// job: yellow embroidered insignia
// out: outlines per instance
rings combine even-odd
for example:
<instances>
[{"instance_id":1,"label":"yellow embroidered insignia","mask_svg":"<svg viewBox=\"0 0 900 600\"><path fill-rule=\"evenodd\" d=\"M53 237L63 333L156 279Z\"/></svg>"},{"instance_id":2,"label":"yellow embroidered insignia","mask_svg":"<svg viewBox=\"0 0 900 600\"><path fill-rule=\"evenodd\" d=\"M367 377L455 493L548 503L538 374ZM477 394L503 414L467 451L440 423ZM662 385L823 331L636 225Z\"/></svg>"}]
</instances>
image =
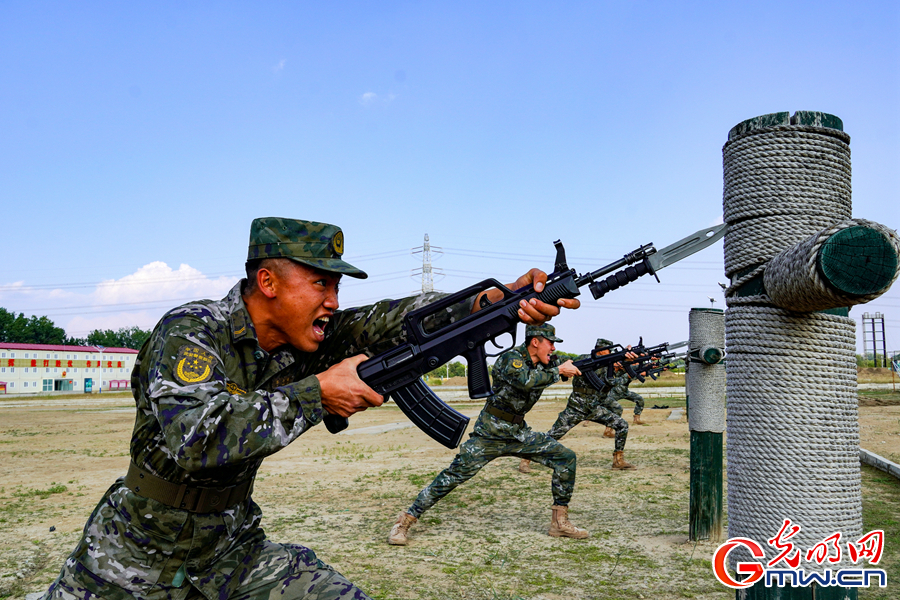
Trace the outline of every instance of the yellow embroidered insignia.
<instances>
[{"instance_id":1,"label":"yellow embroidered insignia","mask_svg":"<svg viewBox=\"0 0 900 600\"><path fill-rule=\"evenodd\" d=\"M343 251L343 246L344 240L342 231L338 231L334 236L332 240L332 245L334 250L338 255L342 255Z\"/></svg>"},{"instance_id":2,"label":"yellow embroidered insignia","mask_svg":"<svg viewBox=\"0 0 900 600\"><path fill-rule=\"evenodd\" d=\"M244 390L231 381L226 384L227 391L231 394L239 395L246 394L246 390Z\"/></svg>"},{"instance_id":3,"label":"yellow embroidered insignia","mask_svg":"<svg viewBox=\"0 0 900 600\"><path fill-rule=\"evenodd\" d=\"M514 359L512 363L513 368L518 369L522 367L523 366L523 362L522 361L518 359Z\"/></svg>"},{"instance_id":4,"label":"yellow embroidered insignia","mask_svg":"<svg viewBox=\"0 0 900 600\"><path fill-rule=\"evenodd\" d=\"M197 346L185 345L179 349L176 359L177 363L175 371L176 378L181 382L187 384L201 383L209 380L212 375L215 358L211 353Z\"/></svg>"}]
</instances>

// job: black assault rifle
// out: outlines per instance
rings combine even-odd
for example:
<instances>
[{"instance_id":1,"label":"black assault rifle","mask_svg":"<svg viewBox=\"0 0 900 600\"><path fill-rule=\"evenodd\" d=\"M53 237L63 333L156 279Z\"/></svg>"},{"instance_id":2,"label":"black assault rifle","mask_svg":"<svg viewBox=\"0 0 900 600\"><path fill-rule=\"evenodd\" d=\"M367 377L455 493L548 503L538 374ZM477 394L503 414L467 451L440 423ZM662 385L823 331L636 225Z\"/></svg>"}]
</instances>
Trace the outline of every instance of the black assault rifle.
<instances>
[{"instance_id":1,"label":"black assault rifle","mask_svg":"<svg viewBox=\"0 0 900 600\"><path fill-rule=\"evenodd\" d=\"M440 400L420 377L462 354L468 365L468 389L471 399L490 396L491 388L486 359L506 351L495 341L504 334L511 334L514 347L520 302L535 298L554 306L560 298L574 298L580 294L579 288L587 284L595 300L649 272L656 277L656 271L710 245L725 234L725 225L701 230L658 252L652 244L644 245L605 267L581 276L567 266L564 245L558 240L554 242L557 252L554 271L548 276L544 289L538 294L531 284L513 292L495 279L488 279L405 315L403 325L409 341L359 364L356 372L364 382L381 395L392 398L411 421L435 440L450 448L458 447L470 419ZM428 325L446 309L492 288L498 288L504 297L492 303L482 296L479 310L453 323L435 329ZM336 433L347 427L348 419L326 413L325 423L331 433ZM500 352L487 355L485 345L489 340Z\"/></svg>"},{"instance_id":2,"label":"black assault rifle","mask_svg":"<svg viewBox=\"0 0 900 600\"><path fill-rule=\"evenodd\" d=\"M602 380L595 372L602 368L607 368L607 377L611 378L614 374L616 365L620 364L629 376L645 382L644 373L660 360L670 348L669 344L665 343L648 348L644 346L640 337L639 345L631 347L622 347L620 343L592 349L590 356L572 362L580 370L585 381L593 388L598 391L602 391L607 387ZM632 359L627 356L632 353L638 355Z\"/></svg>"},{"instance_id":3,"label":"black assault rifle","mask_svg":"<svg viewBox=\"0 0 900 600\"><path fill-rule=\"evenodd\" d=\"M651 379L656 380L661 373L667 370L677 367L680 360L687 360L688 354L686 351L681 353L675 353L665 354L660 357L658 361L647 363L641 367L634 370L639 374L645 377L649 376Z\"/></svg>"}]
</instances>

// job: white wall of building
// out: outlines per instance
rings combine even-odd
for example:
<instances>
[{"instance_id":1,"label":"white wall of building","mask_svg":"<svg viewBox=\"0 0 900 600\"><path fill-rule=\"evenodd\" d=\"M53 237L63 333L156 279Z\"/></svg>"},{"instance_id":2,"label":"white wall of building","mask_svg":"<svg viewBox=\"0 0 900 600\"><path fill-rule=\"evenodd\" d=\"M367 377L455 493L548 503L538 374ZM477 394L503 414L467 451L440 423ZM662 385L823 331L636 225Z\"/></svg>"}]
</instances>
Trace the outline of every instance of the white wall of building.
<instances>
[{"instance_id":1,"label":"white wall of building","mask_svg":"<svg viewBox=\"0 0 900 600\"><path fill-rule=\"evenodd\" d=\"M91 379L91 392L98 392L101 380L103 391L130 388L130 380L137 354L136 350L118 348L104 349L102 353L96 348L76 346L9 344L0 342L0 382L6 382L5 394L35 394L60 391L84 392L86 380Z\"/></svg>"}]
</instances>

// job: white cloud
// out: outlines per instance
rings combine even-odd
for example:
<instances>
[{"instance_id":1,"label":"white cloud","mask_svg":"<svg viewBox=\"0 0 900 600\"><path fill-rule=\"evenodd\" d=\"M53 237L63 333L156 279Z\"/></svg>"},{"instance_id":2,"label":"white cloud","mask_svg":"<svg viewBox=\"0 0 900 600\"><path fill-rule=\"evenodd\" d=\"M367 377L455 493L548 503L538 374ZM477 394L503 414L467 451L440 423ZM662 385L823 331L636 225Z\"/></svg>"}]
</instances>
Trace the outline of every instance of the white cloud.
<instances>
[{"instance_id":1,"label":"white cloud","mask_svg":"<svg viewBox=\"0 0 900 600\"><path fill-rule=\"evenodd\" d=\"M58 326L63 327L69 336L82 337L95 329L113 329L135 326L150 330L167 310L189 301L204 298L221 299L238 280L238 276L209 278L198 270L184 263L174 270L164 262L156 261L139 268L136 272L121 278L102 281L86 294L60 288L52 289L30 288L24 281L0 285L0 305L11 311L22 312L27 315L48 316Z\"/></svg>"},{"instance_id":2,"label":"white cloud","mask_svg":"<svg viewBox=\"0 0 900 600\"><path fill-rule=\"evenodd\" d=\"M220 298L237 282L235 277L220 277L216 279L209 279L199 271L183 263L175 271L164 262L156 261L143 266L134 273L117 280L105 280L98 285L92 296L96 303L102 305L161 301L169 299L213 297Z\"/></svg>"},{"instance_id":3,"label":"white cloud","mask_svg":"<svg viewBox=\"0 0 900 600\"><path fill-rule=\"evenodd\" d=\"M398 96L392 92L385 95L379 95L373 92L366 92L360 96L359 103L364 106L370 106L379 105L386 106L395 100Z\"/></svg>"},{"instance_id":4,"label":"white cloud","mask_svg":"<svg viewBox=\"0 0 900 600\"><path fill-rule=\"evenodd\" d=\"M272 66L272 71L277 74L277 73L281 72L284 68L285 67L286 59L282 58L273 68Z\"/></svg>"}]
</instances>

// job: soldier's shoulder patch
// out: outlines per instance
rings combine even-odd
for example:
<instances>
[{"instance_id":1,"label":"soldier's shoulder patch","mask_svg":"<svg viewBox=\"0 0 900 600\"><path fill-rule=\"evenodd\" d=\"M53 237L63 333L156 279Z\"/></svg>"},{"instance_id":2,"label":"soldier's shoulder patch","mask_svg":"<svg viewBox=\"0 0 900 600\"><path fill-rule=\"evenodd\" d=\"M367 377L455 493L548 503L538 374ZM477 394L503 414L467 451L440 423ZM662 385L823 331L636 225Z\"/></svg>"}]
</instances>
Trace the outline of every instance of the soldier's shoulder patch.
<instances>
[{"instance_id":1,"label":"soldier's shoulder patch","mask_svg":"<svg viewBox=\"0 0 900 600\"><path fill-rule=\"evenodd\" d=\"M522 368L524 364L522 360L518 359L514 359L511 364L513 368L518 369Z\"/></svg>"},{"instance_id":2,"label":"soldier's shoulder patch","mask_svg":"<svg viewBox=\"0 0 900 600\"><path fill-rule=\"evenodd\" d=\"M197 346L185 344L179 350L176 359L177 363L175 371L176 379L182 383L189 384L201 383L209 380L212 376L215 357L209 352Z\"/></svg>"}]
</instances>

